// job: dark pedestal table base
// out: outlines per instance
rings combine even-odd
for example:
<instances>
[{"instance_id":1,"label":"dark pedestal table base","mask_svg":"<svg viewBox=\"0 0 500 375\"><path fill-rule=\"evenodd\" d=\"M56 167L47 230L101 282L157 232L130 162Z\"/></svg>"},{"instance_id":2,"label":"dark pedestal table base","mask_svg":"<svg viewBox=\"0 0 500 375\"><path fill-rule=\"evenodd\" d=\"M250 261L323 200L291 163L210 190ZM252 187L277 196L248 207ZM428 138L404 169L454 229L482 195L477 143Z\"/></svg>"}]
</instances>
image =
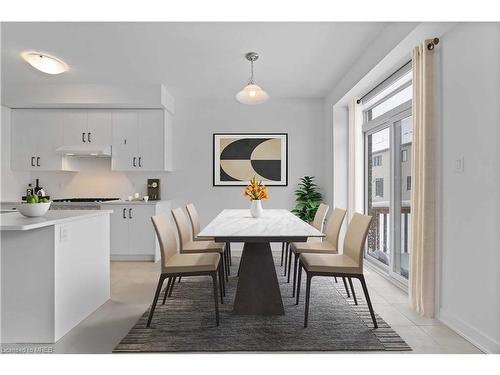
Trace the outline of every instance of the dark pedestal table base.
<instances>
[{"instance_id":1,"label":"dark pedestal table base","mask_svg":"<svg viewBox=\"0 0 500 375\"><path fill-rule=\"evenodd\" d=\"M274 264L270 243L261 242L259 243L245 243L241 259L237 289L234 304L233 313L240 315L284 315L284 308Z\"/></svg>"}]
</instances>

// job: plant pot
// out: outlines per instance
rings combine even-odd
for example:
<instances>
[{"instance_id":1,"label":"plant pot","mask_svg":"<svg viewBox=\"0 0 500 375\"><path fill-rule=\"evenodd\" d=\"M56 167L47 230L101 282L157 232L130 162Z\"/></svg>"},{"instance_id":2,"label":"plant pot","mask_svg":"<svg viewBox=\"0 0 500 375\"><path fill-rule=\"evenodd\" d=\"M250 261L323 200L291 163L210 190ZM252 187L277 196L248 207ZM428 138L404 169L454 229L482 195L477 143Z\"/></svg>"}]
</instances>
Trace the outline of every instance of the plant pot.
<instances>
[{"instance_id":1,"label":"plant pot","mask_svg":"<svg viewBox=\"0 0 500 375\"><path fill-rule=\"evenodd\" d=\"M250 211L252 217L257 218L261 216L262 216L263 212L262 203L261 205L261 200L252 200Z\"/></svg>"}]
</instances>

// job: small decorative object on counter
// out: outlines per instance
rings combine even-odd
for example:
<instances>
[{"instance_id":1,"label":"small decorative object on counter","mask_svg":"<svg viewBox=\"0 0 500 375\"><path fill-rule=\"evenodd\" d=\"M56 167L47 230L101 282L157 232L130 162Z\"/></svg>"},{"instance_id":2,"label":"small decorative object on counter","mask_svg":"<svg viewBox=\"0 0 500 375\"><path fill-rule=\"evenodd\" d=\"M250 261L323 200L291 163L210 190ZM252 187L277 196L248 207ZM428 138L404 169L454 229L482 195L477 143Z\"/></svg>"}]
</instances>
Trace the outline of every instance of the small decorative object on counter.
<instances>
[{"instance_id":1,"label":"small decorative object on counter","mask_svg":"<svg viewBox=\"0 0 500 375\"><path fill-rule=\"evenodd\" d=\"M26 202L22 202L18 207L18 211L23 215L27 217L36 217L45 215L48 210L49 210L51 203L48 198L44 197L40 197L36 194L32 194L26 197Z\"/></svg>"},{"instance_id":2,"label":"small decorative object on counter","mask_svg":"<svg viewBox=\"0 0 500 375\"><path fill-rule=\"evenodd\" d=\"M33 193L33 188L31 183L29 183L26 191L26 197L28 197L32 195Z\"/></svg>"},{"instance_id":3,"label":"small decorative object on counter","mask_svg":"<svg viewBox=\"0 0 500 375\"><path fill-rule=\"evenodd\" d=\"M266 186L260 181L258 182L255 175L246 188L244 192L244 196L248 197L251 202L251 206L250 211L252 216L256 218L262 216L263 212L261 201L269 198Z\"/></svg>"},{"instance_id":4,"label":"small decorative object on counter","mask_svg":"<svg viewBox=\"0 0 500 375\"><path fill-rule=\"evenodd\" d=\"M149 198L149 196L145 195L143 198L144 201L147 202L148 202Z\"/></svg>"},{"instance_id":5,"label":"small decorative object on counter","mask_svg":"<svg viewBox=\"0 0 500 375\"><path fill-rule=\"evenodd\" d=\"M161 200L160 187L160 179L148 179L147 182L147 194L151 200Z\"/></svg>"}]
</instances>

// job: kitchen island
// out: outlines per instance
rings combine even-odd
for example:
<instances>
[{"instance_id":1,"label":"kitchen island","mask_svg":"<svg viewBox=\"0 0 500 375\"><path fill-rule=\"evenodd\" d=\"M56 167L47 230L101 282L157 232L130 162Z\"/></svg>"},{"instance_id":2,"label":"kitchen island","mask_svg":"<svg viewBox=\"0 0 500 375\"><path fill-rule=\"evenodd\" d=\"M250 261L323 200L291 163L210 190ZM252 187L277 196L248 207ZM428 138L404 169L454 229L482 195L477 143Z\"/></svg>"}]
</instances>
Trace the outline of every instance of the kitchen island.
<instances>
[{"instance_id":1,"label":"kitchen island","mask_svg":"<svg viewBox=\"0 0 500 375\"><path fill-rule=\"evenodd\" d=\"M4 213L0 216L1 246L1 343L54 343L110 298L110 215L113 211L105 210L79 210L50 211L42 217L28 218L17 212Z\"/></svg>"}]
</instances>

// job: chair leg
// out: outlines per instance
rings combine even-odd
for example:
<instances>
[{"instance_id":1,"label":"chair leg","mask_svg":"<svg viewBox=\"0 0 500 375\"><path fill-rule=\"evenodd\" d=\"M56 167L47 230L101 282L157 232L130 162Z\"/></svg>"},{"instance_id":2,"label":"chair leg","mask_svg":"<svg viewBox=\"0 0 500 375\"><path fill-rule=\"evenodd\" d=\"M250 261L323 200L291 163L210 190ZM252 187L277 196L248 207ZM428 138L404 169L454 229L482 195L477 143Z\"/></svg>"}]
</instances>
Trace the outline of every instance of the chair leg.
<instances>
[{"instance_id":1,"label":"chair leg","mask_svg":"<svg viewBox=\"0 0 500 375\"><path fill-rule=\"evenodd\" d=\"M223 297L225 292L224 289L223 282L223 278L221 272L221 264L219 261L219 266L217 267L217 271L219 275L218 280L219 278L219 283L220 301L221 305L225 304L224 303L224 299Z\"/></svg>"},{"instance_id":2,"label":"chair leg","mask_svg":"<svg viewBox=\"0 0 500 375\"><path fill-rule=\"evenodd\" d=\"M343 282L347 295L348 298L350 298L350 294L349 289L347 285L345 277L342 277Z\"/></svg>"},{"instance_id":3,"label":"chair leg","mask_svg":"<svg viewBox=\"0 0 500 375\"><path fill-rule=\"evenodd\" d=\"M299 261L298 276L297 286L296 295L296 301L295 305L298 305L299 301L300 290L301 286L302 273L302 269L303 267L302 262Z\"/></svg>"},{"instance_id":4,"label":"chair leg","mask_svg":"<svg viewBox=\"0 0 500 375\"><path fill-rule=\"evenodd\" d=\"M168 279L167 286L166 286L163 300L162 304L164 305L166 301L167 295L169 291L172 280L172 277L169 277Z\"/></svg>"},{"instance_id":5,"label":"chair leg","mask_svg":"<svg viewBox=\"0 0 500 375\"><path fill-rule=\"evenodd\" d=\"M378 328L378 325L375 316L373 308L371 302L366 284L364 277L364 275L360 275L359 279L361 283L365 297L365 298L367 302L370 313L374 327L374 328Z\"/></svg>"},{"instance_id":6,"label":"chair leg","mask_svg":"<svg viewBox=\"0 0 500 375\"><path fill-rule=\"evenodd\" d=\"M287 283L290 283L291 266L292 262L292 250L290 246L290 249L288 251L288 264L287 279Z\"/></svg>"},{"instance_id":7,"label":"chair leg","mask_svg":"<svg viewBox=\"0 0 500 375\"><path fill-rule=\"evenodd\" d=\"M283 266L284 253L285 243L283 242L282 241L281 254L280 266Z\"/></svg>"},{"instance_id":8,"label":"chair leg","mask_svg":"<svg viewBox=\"0 0 500 375\"><path fill-rule=\"evenodd\" d=\"M225 280L227 282L229 281L228 276L228 266L226 258L226 255L223 253L221 256L223 263L224 268Z\"/></svg>"},{"instance_id":9,"label":"chair leg","mask_svg":"<svg viewBox=\"0 0 500 375\"><path fill-rule=\"evenodd\" d=\"M282 275L286 276L287 274L288 257L288 243L285 243L285 259L284 270L284 274Z\"/></svg>"},{"instance_id":10,"label":"chair leg","mask_svg":"<svg viewBox=\"0 0 500 375\"><path fill-rule=\"evenodd\" d=\"M226 250L228 253L229 266L232 266L232 259L231 248L231 244L232 243L228 242L226 244Z\"/></svg>"},{"instance_id":11,"label":"chair leg","mask_svg":"<svg viewBox=\"0 0 500 375\"><path fill-rule=\"evenodd\" d=\"M307 277L306 284L306 296L305 309L304 324L304 328L307 328L308 324L309 304L310 300L310 296L311 278L312 278L306 270Z\"/></svg>"},{"instance_id":12,"label":"chair leg","mask_svg":"<svg viewBox=\"0 0 500 375\"><path fill-rule=\"evenodd\" d=\"M166 276L162 274L159 278L158 284L156 290L153 302L148 319L147 324L146 326L149 327L153 317L155 308L160 294L163 283L166 277Z\"/></svg>"},{"instance_id":13,"label":"chair leg","mask_svg":"<svg viewBox=\"0 0 500 375\"><path fill-rule=\"evenodd\" d=\"M168 294L168 297L171 297L174 286L176 279L176 277L173 277L172 282L170 288L170 290Z\"/></svg>"},{"instance_id":14,"label":"chair leg","mask_svg":"<svg viewBox=\"0 0 500 375\"><path fill-rule=\"evenodd\" d=\"M350 277L348 277L349 284L354 301L355 305L359 305L358 304L355 292L352 281L352 278Z\"/></svg>"},{"instance_id":15,"label":"chair leg","mask_svg":"<svg viewBox=\"0 0 500 375\"><path fill-rule=\"evenodd\" d=\"M230 268L230 261L229 252L226 247L226 250L224 252L227 270L227 275L229 276L231 275Z\"/></svg>"},{"instance_id":16,"label":"chair leg","mask_svg":"<svg viewBox=\"0 0 500 375\"><path fill-rule=\"evenodd\" d=\"M182 282L181 281L181 276L179 276L178 283Z\"/></svg>"},{"instance_id":17,"label":"chair leg","mask_svg":"<svg viewBox=\"0 0 500 375\"><path fill-rule=\"evenodd\" d=\"M299 254L295 253L294 262L294 268L293 281L292 298L295 296L296 283L297 271L298 262Z\"/></svg>"},{"instance_id":18,"label":"chair leg","mask_svg":"<svg viewBox=\"0 0 500 375\"><path fill-rule=\"evenodd\" d=\"M224 272L224 268L222 262L222 258L219 262L218 270L219 272L219 281L221 285L221 299L223 295L224 297L225 295L225 283Z\"/></svg>"},{"instance_id":19,"label":"chair leg","mask_svg":"<svg viewBox=\"0 0 500 375\"><path fill-rule=\"evenodd\" d=\"M334 277L335 283L338 283L337 277L336 276Z\"/></svg>"},{"instance_id":20,"label":"chair leg","mask_svg":"<svg viewBox=\"0 0 500 375\"><path fill-rule=\"evenodd\" d=\"M216 325L219 326L219 310L218 301L217 282L217 276L216 272L214 272L211 274L212 278L213 287L214 297L215 308L216 320Z\"/></svg>"}]
</instances>

